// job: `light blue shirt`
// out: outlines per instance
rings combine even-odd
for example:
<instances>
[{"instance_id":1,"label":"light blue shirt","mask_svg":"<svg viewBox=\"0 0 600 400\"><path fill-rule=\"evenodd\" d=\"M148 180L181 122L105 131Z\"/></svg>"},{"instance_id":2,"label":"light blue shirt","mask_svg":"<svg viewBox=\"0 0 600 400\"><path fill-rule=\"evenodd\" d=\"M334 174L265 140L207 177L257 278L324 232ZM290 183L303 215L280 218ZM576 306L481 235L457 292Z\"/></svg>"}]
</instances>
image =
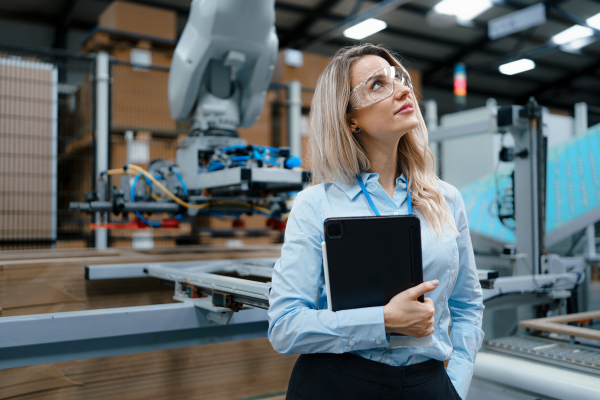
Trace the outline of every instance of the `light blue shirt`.
<instances>
[{"instance_id":1,"label":"light blue shirt","mask_svg":"<svg viewBox=\"0 0 600 400\"><path fill-rule=\"evenodd\" d=\"M474 361L484 336L481 326L483 310L482 292L478 278L463 200L457 188L439 180L439 187L461 236L447 229L439 238L417 209L413 208L414 213L421 221L423 272L425 281L439 279L440 285L424 296L431 298L435 306L435 328L431 346L399 349L386 349L389 343L384 324L383 306L331 312L327 308L327 302L321 244L324 239L323 225L325 218L374 215L355 177L349 185L339 181L312 186L298 194L288 220L281 257L274 268L270 298L268 337L275 350L283 354L342 353L348 352L369 359L395 366L402 366L424 362L430 359L449 360L447 372L459 395L465 399L472 378ZM379 174L362 173L362 177L376 207L382 215L404 215L408 213L405 175L399 176L392 199L378 182Z\"/></svg>"}]
</instances>

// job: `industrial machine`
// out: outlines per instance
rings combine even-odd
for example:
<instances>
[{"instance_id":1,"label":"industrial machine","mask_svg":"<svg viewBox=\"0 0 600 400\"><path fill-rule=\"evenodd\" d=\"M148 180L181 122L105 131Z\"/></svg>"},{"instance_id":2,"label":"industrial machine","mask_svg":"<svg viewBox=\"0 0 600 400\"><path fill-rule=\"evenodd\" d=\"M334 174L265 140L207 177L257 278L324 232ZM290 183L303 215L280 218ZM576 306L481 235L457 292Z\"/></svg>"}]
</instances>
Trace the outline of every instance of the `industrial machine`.
<instances>
[{"instance_id":1,"label":"industrial machine","mask_svg":"<svg viewBox=\"0 0 600 400\"><path fill-rule=\"evenodd\" d=\"M208 2L196 0L191 3L190 15L174 54L169 77L168 93L172 118L180 121L189 120L190 132L177 151L175 160L156 160L145 170L128 162L123 168L100 172L95 192L88 195L85 202L70 204L72 210L100 213L98 221L108 212L126 217L132 211L143 224L155 227L167 226L167 222L200 214L234 216L257 213L281 220L289 211L293 194L305 187L308 182L308 174L300 169L301 160L290 152L289 148L277 148L248 144L237 134L237 128L251 126L259 119L275 64L278 48L278 41L275 31L274 1L262 1L257 4L236 0L212 1ZM108 175L122 175L119 187L109 187ZM163 222L151 221L142 214L168 214ZM105 226L100 221L95 227Z\"/></svg>"},{"instance_id":2,"label":"industrial machine","mask_svg":"<svg viewBox=\"0 0 600 400\"><path fill-rule=\"evenodd\" d=\"M483 328L486 335L483 347L477 357L468 399L591 399L600 397L600 335L582 341L578 332L568 335L546 332L527 322L551 316L555 318L580 311L578 305L588 306L590 266L598 262L593 224L600 219L596 216L600 199L587 198L585 206L576 203L579 198L572 189L575 180L585 193L587 180L584 163L593 163L597 152L594 148L579 161L572 159L577 152L578 141L600 140L600 136L590 134L566 143L559 149L554 148L549 160L547 145L549 125L544 122L548 112L532 99L524 106L497 107L495 102L489 102L488 107L455 114L464 122L440 127L430 127L430 140L444 143L445 140L479 134L509 135L511 140L502 141L498 162L507 163L500 183L497 170L459 189L467 206L477 266L497 271L492 284L482 282L485 306ZM589 232L587 257L549 253L548 248L560 250L555 244L582 230ZM573 313L570 322L594 320L588 315L579 317ZM579 167L577 172L569 170L575 161ZM560 176L568 176L568 180L562 180Z\"/></svg>"}]
</instances>

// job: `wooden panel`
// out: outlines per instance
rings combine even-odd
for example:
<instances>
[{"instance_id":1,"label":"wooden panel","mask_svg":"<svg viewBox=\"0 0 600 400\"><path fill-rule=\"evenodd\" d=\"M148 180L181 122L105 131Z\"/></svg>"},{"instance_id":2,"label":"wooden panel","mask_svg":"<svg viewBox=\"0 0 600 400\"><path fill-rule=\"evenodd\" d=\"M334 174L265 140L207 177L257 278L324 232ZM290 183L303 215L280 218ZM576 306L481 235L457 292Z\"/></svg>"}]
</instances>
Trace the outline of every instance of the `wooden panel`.
<instances>
[{"instance_id":1,"label":"wooden panel","mask_svg":"<svg viewBox=\"0 0 600 400\"><path fill-rule=\"evenodd\" d=\"M285 391L297 356L284 356L275 352L266 338L249 340L91 359L57 363L41 366L15 368L2 371L3 377L10 377L0 381L0 400L19 395L18 399L87 399L126 399L130 400L196 398L206 400L235 399Z\"/></svg>"},{"instance_id":2,"label":"wooden panel","mask_svg":"<svg viewBox=\"0 0 600 400\"><path fill-rule=\"evenodd\" d=\"M45 252L50 255L45 259L43 251L36 253L33 260L22 259L22 252L15 252L13 259L0 260L0 316L10 316L131 306L172 303L173 287L162 285L157 279L149 278L97 281L85 281L84 276L84 266L92 264L113 264L117 263L204 260L275 257L280 256L280 246L249 246L239 249L233 249L222 247L199 246L189 248L183 247L172 249L157 249L146 252L128 250L110 249L112 255L105 252L85 252L86 257L75 257L78 252L68 251L57 252L61 257L52 258L53 252ZM120 252L115 257L114 252Z\"/></svg>"},{"instance_id":3,"label":"wooden panel","mask_svg":"<svg viewBox=\"0 0 600 400\"><path fill-rule=\"evenodd\" d=\"M586 312L535 319L522 321L519 322L519 326L535 330L558 333L576 337L580 337L597 340L600 340L600 331L592 329L563 324L570 322L588 322L594 319L600 319L600 311L591 311Z\"/></svg>"},{"instance_id":4,"label":"wooden panel","mask_svg":"<svg viewBox=\"0 0 600 400\"><path fill-rule=\"evenodd\" d=\"M285 391L296 357L277 354L266 338L257 339L57 363L3 370L0 374L0 399L38 400L77 399L93 400L98 399L186 399L199 398L208 400L237 399L265 394L264 398L274 398L266 395ZM112 249L105 251L87 250L83 251L71 250L52 252L35 251L36 260L22 260L23 251L2 253L4 260L0 262L0 298L1 316L6 316L167 303L172 301L173 288L160 284L157 279L137 279L84 281L83 266L87 264L156 261L175 261L208 259L277 257L280 253L280 246L262 246L232 249L195 246L182 249L158 249L137 252Z\"/></svg>"}]
</instances>

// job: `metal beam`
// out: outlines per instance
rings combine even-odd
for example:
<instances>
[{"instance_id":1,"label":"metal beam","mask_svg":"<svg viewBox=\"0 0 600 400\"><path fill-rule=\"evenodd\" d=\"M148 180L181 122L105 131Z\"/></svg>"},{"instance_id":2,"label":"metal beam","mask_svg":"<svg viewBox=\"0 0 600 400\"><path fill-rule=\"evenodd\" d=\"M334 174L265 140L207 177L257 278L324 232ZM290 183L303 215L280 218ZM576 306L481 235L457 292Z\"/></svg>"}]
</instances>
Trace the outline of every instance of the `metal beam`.
<instances>
[{"instance_id":1,"label":"metal beam","mask_svg":"<svg viewBox=\"0 0 600 400\"><path fill-rule=\"evenodd\" d=\"M294 48L299 44L299 40L303 37L312 24L321 16L339 2L339 0L322 0L318 5L309 11L301 21L284 35L280 40L280 48L290 47Z\"/></svg>"},{"instance_id":2,"label":"metal beam","mask_svg":"<svg viewBox=\"0 0 600 400\"><path fill-rule=\"evenodd\" d=\"M22 12L0 11L0 18L5 19L15 20L34 23L45 25L56 26L56 16L48 14L43 13L31 12ZM90 30L96 25L78 21L71 21L70 28L78 29L86 31Z\"/></svg>"},{"instance_id":3,"label":"metal beam","mask_svg":"<svg viewBox=\"0 0 600 400\"><path fill-rule=\"evenodd\" d=\"M11 317L0 317L0 369L72 360L157 350L262 337L266 336L268 326L266 310L254 309L234 313L228 325L222 325L207 319L208 311L196 307L189 302L171 304L45 314Z\"/></svg>"},{"instance_id":4,"label":"metal beam","mask_svg":"<svg viewBox=\"0 0 600 400\"><path fill-rule=\"evenodd\" d=\"M563 78L544 85L542 85L535 90L525 95L518 98L517 105L532 96L544 98L544 94L550 95L559 89L568 88L571 82L576 79L583 76L590 75L597 77L598 76L596 72L600 67L600 61L596 61L595 63L576 72L566 74Z\"/></svg>"},{"instance_id":5,"label":"metal beam","mask_svg":"<svg viewBox=\"0 0 600 400\"><path fill-rule=\"evenodd\" d=\"M367 19L374 17L402 6L410 0L382 0L379 4L375 5L356 15L352 15L339 22L336 26L313 39L307 41L302 47L302 49L309 49L321 44L338 35L346 29Z\"/></svg>"},{"instance_id":6,"label":"metal beam","mask_svg":"<svg viewBox=\"0 0 600 400\"><path fill-rule=\"evenodd\" d=\"M59 48L63 49L66 48L66 40L69 26L73 17L75 9L83 0L64 0L58 17L58 21L55 26L55 31L53 45L54 48Z\"/></svg>"}]
</instances>

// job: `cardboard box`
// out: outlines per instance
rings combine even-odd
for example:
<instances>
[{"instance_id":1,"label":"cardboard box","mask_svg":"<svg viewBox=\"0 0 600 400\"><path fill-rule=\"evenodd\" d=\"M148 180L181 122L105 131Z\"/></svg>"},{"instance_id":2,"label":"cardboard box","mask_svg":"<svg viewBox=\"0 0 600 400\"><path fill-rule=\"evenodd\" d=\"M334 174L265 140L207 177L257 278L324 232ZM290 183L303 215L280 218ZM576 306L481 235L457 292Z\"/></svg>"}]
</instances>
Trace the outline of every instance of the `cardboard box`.
<instances>
[{"instance_id":1,"label":"cardboard box","mask_svg":"<svg viewBox=\"0 0 600 400\"><path fill-rule=\"evenodd\" d=\"M322 72L329 63L332 58L321 55L309 53L303 53L304 62L302 67L297 67L286 65L284 61L284 51L280 51L277 58L276 65L273 75L272 81L280 83L286 83L293 80L299 80L305 88L315 88L317 83L318 78Z\"/></svg>"},{"instance_id":2,"label":"cardboard box","mask_svg":"<svg viewBox=\"0 0 600 400\"><path fill-rule=\"evenodd\" d=\"M146 130L154 132L170 132L176 130L176 121L171 118L168 100L168 71L132 67L127 65L113 65L111 71L113 81L111 87L111 129L116 130L124 130L128 129L139 130Z\"/></svg>"},{"instance_id":3,"label":"cardboard box","mask_svg":"<svg viewBox=\"0 0 600 400\"><path fill-rule=\"evenodd\" d=\"M176 39L177 13L173 11L150 6L122 1L113 1L104 11L100 16L98 22L99 26L109 28L134 32L150 36L160 37L170 39Z\"/></svg>"},{"instance_id":4,"label":"cardboard box","mask_svg":"<svg viewBox=\"0 0 600 400\"><path fill-rule=\"evenodd\" d=\"M152 47L152 43L145 41L131 42L118 40L113 38L101 45L92 38L105 32L95 32L82 49L83 54L101 50L106 51L118 61L131 62L132 52L147 52L152 65L148 67L133 66L122 64L112 64L111 69L111 130L146 130L156 132L172 132L177 130L177 122L171 118L168 100L168 81L169 71L162 68L155 68L151 66L170 67L174 48ZM82 82L76 95L76 108L72 134L77 135L91 128L92 120L92 105L93 83L91 79L87 78Z\"/></svg>"}]
</instances>

